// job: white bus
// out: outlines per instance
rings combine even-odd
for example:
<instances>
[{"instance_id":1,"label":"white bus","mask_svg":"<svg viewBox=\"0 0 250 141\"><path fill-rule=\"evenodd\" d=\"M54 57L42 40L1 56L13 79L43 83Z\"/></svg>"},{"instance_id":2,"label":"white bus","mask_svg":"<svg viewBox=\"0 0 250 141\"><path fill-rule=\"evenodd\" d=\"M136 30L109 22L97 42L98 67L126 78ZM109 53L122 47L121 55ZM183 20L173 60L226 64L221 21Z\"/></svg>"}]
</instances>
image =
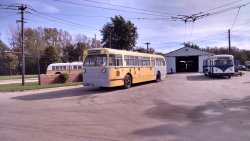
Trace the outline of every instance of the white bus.
<instances>
[{"instance_id":1,"label":"white bus","mask_svg":"<svg viewBox=\"0 0 250 141\"><path fill-rule=\"evenodd\" d=\"M54 63L50 64L47 68L47 70L46 74L54 74L69 73L73 74L78 73L82 73L82 70L83 62L72 62L70 63Z\"/></svg>"},{"instance_id":2,"label":"white bus","mask_svg":"<svg viewBox=\"0 0 250 141\"><path fill-rule=\"evenodd\" d=\"M228 76L228 78L231 78L232 74L233 76L235 72L234 61L234 57L232 55L228 55L224 54L226 55L214 55L210 56L206 59L203 62L203 71L206 76Z\"/></svg>"},{"instance_id":3,"label":"white bus","mask_svg":"<svg viewBox=\"0 0 250 141\"><path fill-rule=\"evenodd\" d=\"M129 51L120 50L104 48L89 49L84 52L83 79L83 85L88 86L111 87L120 86L124 86L124 88L129 88L133 84L142 82L155 80L158 81L166 79L166 63L164 57L160 55L141 53Z\"/></svg>"}]
</instances>

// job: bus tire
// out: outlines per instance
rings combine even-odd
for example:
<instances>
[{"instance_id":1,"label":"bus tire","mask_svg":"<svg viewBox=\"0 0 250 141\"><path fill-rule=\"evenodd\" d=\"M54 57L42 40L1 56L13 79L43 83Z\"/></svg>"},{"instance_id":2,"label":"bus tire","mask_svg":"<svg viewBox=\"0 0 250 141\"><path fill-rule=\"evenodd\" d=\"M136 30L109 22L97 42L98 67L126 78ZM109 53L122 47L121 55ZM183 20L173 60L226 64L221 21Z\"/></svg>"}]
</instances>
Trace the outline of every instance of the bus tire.
<instances>
[{"instance_id":1,"label":"bus tire","mask_svg":"<svg viewBox=\"0 0 250 141\"><path fill-rule=\"evenodd\" d=\"M127 89L131 87L132 83L132 81L131 76L127 74L124 79L124 88Z\"/></svg>"},{"instance_id":2,"label":"bus tire","mask_svg":"<svg viewBox=\"0 0 250 141\"><path fill-rule=\"evenodd\" d=\"M161 75L159 71L158 70L156 77L156 82L160 82L161 80Z\"/></svg>"},{"instance_id":3,"label":"bus tire","mask_svg":"<svg viewBox=\"0 0 250 141\"><path fill-rule=\"evenodd\" d=\"M229 80L231 77L231 75L228 75Z\"/></svg>"}]
</instances>

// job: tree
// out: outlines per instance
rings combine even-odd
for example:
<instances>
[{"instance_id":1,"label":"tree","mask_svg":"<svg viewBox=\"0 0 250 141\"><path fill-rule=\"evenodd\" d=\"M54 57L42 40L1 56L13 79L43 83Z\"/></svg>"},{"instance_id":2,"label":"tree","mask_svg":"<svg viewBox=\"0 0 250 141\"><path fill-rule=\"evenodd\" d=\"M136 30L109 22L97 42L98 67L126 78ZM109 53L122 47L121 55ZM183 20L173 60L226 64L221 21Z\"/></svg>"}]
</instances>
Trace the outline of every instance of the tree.
<instances>
[{"instance_id":1,"label":"tree","mask_svg":"<svg viewBox=\"0 0 250 141\"><path fill-rule=\"evenodd\" d=\"M147 49L142 47L137 47L132 51L135 51L145 53L151 53L151 54L155 52L156 51L152 48L149 48L147 52Z\"/></svg>"},{"instance_id":2,"label":"tree","mask_svg":"<svg viewBox=\"0 0 250 141\"><path fill-rule=\"evenodd\" d=\"M82 43L78 43L76 44L75 53L75 57L76 61L82 60L83 55L83 51L89 48L86 44Z\"/></svg>"},{"instance_id":3,"label":"tree","mask_svg":"<svg viewBox=\"0 0 250 141\"><path fill-rule=\"evenodd\" d=\"M103 29L100 32L103 37L101 42L102 42L104 47L109 47L111 43L111 48L119 49L132 50L134 47L136 43L136 40L138 37L137 29L131 21L125 21L125 19L121 16L116 16L113 18L111 18L111 21L104 25Z\"/></svg>"},{"instance_id":4,"label":"tree","mask_svg":"<svg viewBox=\"0 0 250 141\"><path fill-rule=\"evenodd\" d=\"M62 61L65 62L71 62L75 61L75 53L74 46L72 45L67 45L64 49L63 47L63 52Z\"/></svg>"},{"instance_id":5,"label":"tree","mask_svg":"<svg viewBox=\"0 0 250 141\"><path fill-rule=\"evenodd\" d=\"M184 46L187 47L193 48L196 49L200 49L198 45L188 42L189 43L184 43Z\"/></svg>"},{"instance_id":6,"label":"tree","mask_svg":"<svg viewBox=\"0 0 250 141\"><path fill-rule=\"evenodd\" d=\"M61 59L57 49L55 48L57 47L50 46L46 48L44 52L44 55L42 56L40 62L41 62L40 66L41 64L41 72L44 73L45 73L48 65L52 63L61 62Z\"/></svg>"},{"instance_id":7,"label":"tree","mask_svg":"<svg viewBox=\"0 0 250 141\"><path fill-rule=\"evenodd\" d=\"M17 68L19 63L18 58L15 54L11 53L2 53L0 57L0 65L1 63L0 72L2 74L7 74L11 75L17 71Z\"/></svg>"},{"instance_id":8,"label":"tree","mask_svg":"<svg viewBox=\"0 0 250 141\"><path fill-rule=\"evenodd\" d=\"M250 51L248 50L239 49L235 47L231 47L231 54L234 56L235 60L238 60L240 64L244 64L244 62L250 60ZM204 48L201 50L215 54L228 54L228 47L205 47L207 48Z\"/></svg>"},{"instance_id":9,"label":"tree","mask_svg":"<svg viewBox=\"0 0 250 141\"><path fill-rule=\"evenodd\" d=\"M4 52L5 51L9 50L7 46L4 42L3 43L1 39L0 42L0 53Z\"/></svg>"}]
</instances>

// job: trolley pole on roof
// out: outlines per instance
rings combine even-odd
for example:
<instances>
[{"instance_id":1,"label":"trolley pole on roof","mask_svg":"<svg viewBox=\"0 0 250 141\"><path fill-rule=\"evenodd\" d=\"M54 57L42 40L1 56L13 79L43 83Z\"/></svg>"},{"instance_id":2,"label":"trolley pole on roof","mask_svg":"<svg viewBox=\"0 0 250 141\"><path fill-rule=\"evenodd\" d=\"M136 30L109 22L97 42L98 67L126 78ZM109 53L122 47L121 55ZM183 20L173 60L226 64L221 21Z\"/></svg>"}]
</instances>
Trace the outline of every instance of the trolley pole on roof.
<instances>
[{"instance_id":1,"label":"trolley pole on roof","mask_svg":"<svg viewBox=\"0 0 250 141\"><path fill-rule=\"evenodd\" d=\"M148 45L152 43L147 42L145 43L147 46L147 54L148 52Z\"/></svg>"},{"instance_id":2,"label":"trolley pole on roof","mask_svg":"<svg viewBox=\"0 0 250 141\"><path fill-rule=\"evenodd\" d=\"M24 79L25 71L25 63L24 48L24 11L25 11L27 7L26 6L22 4L19 8L18 6L18 10L20 10L21 16L21 21L20 19L21 25L21 44L22 58L22 86L24 86L25 82L25 77Z\"/></svg>"}]
</instances>

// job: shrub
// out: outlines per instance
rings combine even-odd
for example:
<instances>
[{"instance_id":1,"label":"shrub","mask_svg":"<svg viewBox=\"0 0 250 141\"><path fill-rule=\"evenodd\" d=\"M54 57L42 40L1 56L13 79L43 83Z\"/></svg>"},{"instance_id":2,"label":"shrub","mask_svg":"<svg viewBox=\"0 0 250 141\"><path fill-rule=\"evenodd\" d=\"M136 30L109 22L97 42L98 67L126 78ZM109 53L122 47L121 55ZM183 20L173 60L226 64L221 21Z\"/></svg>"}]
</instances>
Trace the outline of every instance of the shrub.
<instances>
[{"instance_id":1,"label":"shrub","mask_svg":"<svg viewBox=\"0 0 250 141\"><path fill-rule=\"evenodd\" d=\"M83 81L83 73L80 73L78 76L78 80L79 82Z\"/></svg>"},{"instance_id":2,"label":"shrub","mask_svg":"<svg viewBox=\"0 0 250 141\"><path fill-rule=\"evenodd\" d=\"M59 75L59 80L60 78L61 83L66 83L66 81L67 81L69 76L68 75L67 73L63 73Z\"/></svg>"}]
</instances>

